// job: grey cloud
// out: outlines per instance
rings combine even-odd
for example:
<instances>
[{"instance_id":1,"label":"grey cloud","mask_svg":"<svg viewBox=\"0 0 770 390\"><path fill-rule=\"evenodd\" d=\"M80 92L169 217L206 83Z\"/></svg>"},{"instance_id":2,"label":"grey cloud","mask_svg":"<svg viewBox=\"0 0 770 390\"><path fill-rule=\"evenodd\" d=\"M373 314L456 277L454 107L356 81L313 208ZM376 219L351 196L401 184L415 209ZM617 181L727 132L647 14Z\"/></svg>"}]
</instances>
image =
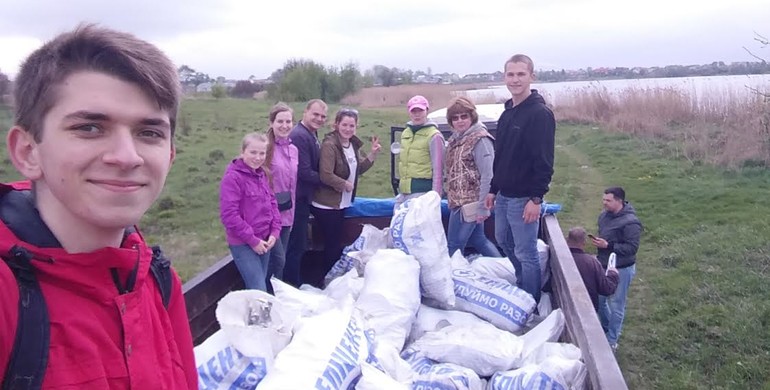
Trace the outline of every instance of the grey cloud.
<instances>
[{"instance_id":1,"label":"grey cloud","mask_svg":"<svg viewBox=\"0 0 770 390\"><path fill-rule=\"evenodd\" d=\"M0 35L11 36L22 36L47 39L58 33L71 29L81 22L97 23L103 26L131 32L147 39L158 39L174 37L187 32L198 31L225 24L224 6L205 0L138 0L117 2L96 0L47 1L41 0L5 0L0 15Z\"/></svg>"}]
</instances>

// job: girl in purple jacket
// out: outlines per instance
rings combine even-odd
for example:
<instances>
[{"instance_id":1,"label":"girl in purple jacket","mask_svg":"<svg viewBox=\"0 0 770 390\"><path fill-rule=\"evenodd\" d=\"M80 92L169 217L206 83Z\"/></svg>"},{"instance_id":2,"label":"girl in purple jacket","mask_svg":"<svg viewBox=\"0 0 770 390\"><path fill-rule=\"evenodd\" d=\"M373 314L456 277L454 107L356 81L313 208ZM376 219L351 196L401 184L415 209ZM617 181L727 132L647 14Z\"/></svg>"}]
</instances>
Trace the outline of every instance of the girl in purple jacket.
<instances>
[{"instance_id":1,"label":"girl in purple jacket","mask_svg":"<svg viewBox=\"0 0 770 390\"><path fill-rule=\"evenodd\" d=\"M240 156L232 161L227 167L220 185L220 217L225 229L227 241L233 258L247 289L266 290L266 275L271 250L278 240L281 228L281 220L275 196L270 186L269 173L263 166L266 159L268 140L264 134L250 133L243 138Z\"/></svg>"},{"instance_id":2,"label":"girl in purple jacket","mask_svg":"<svg viewBox=\"0 0 770 390\"><path fill-rule=\"evenodd\" d=\"M268 267L267 282L268 290L270 290L269 280L272 275L283 281L283 271L285 264L285 255L294 218L294 207L296 195L298 160L298 150L289 137L293 127L293 111L286 103L279 102L269 111L269 118L270 126L267 131L268 142L267 156L265 165L270 167L273 189L279 202L279 208L281 219L281 228L279 240L272 249Z\"/></svg>"}]
</instances>

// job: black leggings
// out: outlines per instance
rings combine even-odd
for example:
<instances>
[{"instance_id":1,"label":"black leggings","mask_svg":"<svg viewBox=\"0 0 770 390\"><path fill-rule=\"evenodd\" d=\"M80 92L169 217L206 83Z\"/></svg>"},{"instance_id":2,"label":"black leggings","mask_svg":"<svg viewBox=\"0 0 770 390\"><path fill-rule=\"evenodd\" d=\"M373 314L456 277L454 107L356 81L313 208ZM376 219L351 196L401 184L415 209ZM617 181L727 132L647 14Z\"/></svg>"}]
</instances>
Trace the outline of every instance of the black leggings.
<instances>
[{"instance_id":1,"label":"black leggings","mask_svg":"<svg viewBox=\"0 0 770 390\"><path fill-rule=\"evenodd\" d=\"M314 275L310 282L320 286L323 282L324 277L341 256L343 248L342 241L342 233L345 209L323 209L312 206L312 212L316 222L316 227L321 233L324 238L324 246L322 258L322 263L317 267L312 268L319 270L320 275Z\"/></svg>"}]
</instances>

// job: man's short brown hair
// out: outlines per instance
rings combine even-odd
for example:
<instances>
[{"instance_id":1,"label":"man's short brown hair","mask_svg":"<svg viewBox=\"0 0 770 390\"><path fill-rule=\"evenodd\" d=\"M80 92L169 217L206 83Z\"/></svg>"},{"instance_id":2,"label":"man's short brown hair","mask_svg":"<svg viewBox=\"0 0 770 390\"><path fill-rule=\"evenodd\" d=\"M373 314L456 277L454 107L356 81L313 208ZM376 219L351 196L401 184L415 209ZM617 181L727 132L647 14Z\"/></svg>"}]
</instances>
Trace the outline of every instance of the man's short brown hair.
<instances>
[{"instance_id":1,"label":"man's short brown hair","mask_svg":"<svg viewBox=\"0 0 770 390\"><path fill-rule=\"evenodd\" d=\"M130 34L109 29L90 24L84 24L71 31L59 35L35 51L25 60L15 81L14 99L15 109L14 123L32 134L37 143L42 141L42 129L44 117L56 103L58 98L58 88L65 79L75 72L90 71L103 73L136 85L158 104L159 108L168 112L173 137L180 96L180 86L177 71L168 57L155 46Z\"/></svg>"},{"instance_id":2,"label":"man's short brown hair","mask_svg":"<svg viewBox=\"0 0 770 390\"><path fill-rule=\"evenodd\" d=\"M515 54L506 61L504 65L504 72L508 64L517 62L526 64L530 73L530 74L534 73L534 64L532 60L529 56L522 54Z\"/></svg>"},{"instance_id":3,"label":"man's short brown hair","mask_svg":"<svg viewBox=\"0 0 770 390\"><path fill-rule=\"evenodd\" d=\"M586 230L580 226L570 228L566 239L568 246L575 247L573 246L578 246L582 247L585 243L587 234Z\"/></svg>"}]
</instances>

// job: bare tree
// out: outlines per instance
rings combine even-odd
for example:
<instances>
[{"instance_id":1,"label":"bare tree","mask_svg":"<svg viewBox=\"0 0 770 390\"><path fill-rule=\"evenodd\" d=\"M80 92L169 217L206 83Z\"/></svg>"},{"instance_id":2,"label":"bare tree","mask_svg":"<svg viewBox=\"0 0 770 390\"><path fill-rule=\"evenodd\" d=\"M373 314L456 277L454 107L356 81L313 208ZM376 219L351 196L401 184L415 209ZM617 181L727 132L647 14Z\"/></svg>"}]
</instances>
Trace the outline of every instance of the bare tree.
<instances>
[{"instance_id":1,"label":"bare tree","mask_svg":"<svg viewBox=\"0 0 770 390\"><path fill-rule=\"evenodd\" d=\"M756 32L754 32L755 35L754 40L760 44L760 49L763 49L770 45L770 40L764 36ZM766 59L756 54L749 49L744 46L744 50L750 55L763 63L767 63Z\"/></svg>"},{"instance_id":2,"label":"bare tree","mask_svg":"<svg viewBox=\"0 0 770 390\"><path fill-rule=\"evenodd\" d=\"M754 40L759 43L760 49L764 49L770 46L770 39L754 31ZM766 59L756 54L749 49L744 46L744 50L750 55L764 64L768 62ZM755 88L750 88L751 90L758 94L763 96L768 99L770 99L770 92L766 91L762 91Z\"/></svg>"}]
</instances>

